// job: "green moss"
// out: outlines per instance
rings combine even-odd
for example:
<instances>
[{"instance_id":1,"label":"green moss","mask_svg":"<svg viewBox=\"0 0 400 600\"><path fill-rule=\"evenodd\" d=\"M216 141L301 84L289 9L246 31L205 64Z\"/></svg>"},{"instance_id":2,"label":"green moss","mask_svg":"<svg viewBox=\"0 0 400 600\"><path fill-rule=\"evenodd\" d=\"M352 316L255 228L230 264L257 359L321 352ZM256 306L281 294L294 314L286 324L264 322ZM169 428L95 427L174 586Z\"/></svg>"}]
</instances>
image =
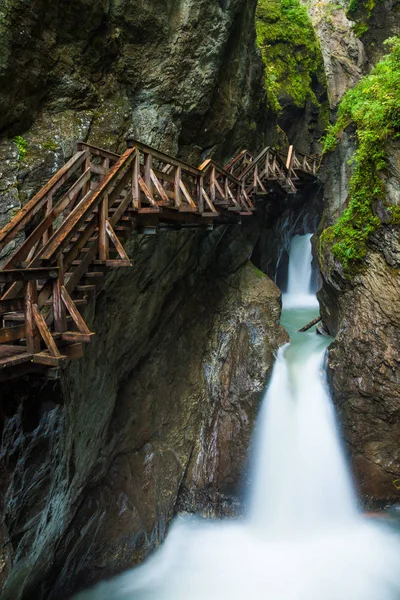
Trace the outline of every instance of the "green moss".
<instances>
[{"instance_id":1,"label":"green moss","mask_svg":"<svg viewBox=\"0 0 400 600\"><path fill-rule=\"evenodd\" d=\"M41 144L43 149L55 152L58 150L58 146L56 142L53 139L49 138L43 142Z\"/></svg>"},{"instance_id":2,"label":"green moss","mask_svg":"<svg viewBox=\"0 0 400 600\"><path fill-rule=\"evenodd\" d=\"M345 95L338 109L338 118L336 124L329 126L324 142L324 153L333 150L339 141L344 130L351 124L355 126L358 144L358 148L353 158L354 171L350 181L348 206L334 226L324 230L321 236L321 244L332 244L332 253L342 264L345 272L360 265L367 252L368 237L380 226L381 222L373 210L373 200L385 201L385 184L381 176L386 166L386 141L400 137L400 38L392 38L386 42L391 45L391 52L382 59L371 73ZM400 207L387 206L392 216L392 223L400 222Z\"/></svg>"},{"instance_id":3,"label":"green moss","mask_svg":"<svg viewBox=\"0 0 400 600\"><path fill-rule=\"evenodd\" d=\"M383 0L350 0L346 13L347 17L351 20L355 21L354 31L358 37L360 37L367 32L369 28L368 24L371 17L374 9L376 5Z\"/></svg>"},{"instance_id":4,"label":"green moss","mask_svg":"<svg viewBox=\"0 0 400 600\"><path fill-rule=\"evenodd\" d=\"M272 109L280 111L279 97L283 95L289 95L297 106L303 106L308 99L319 105L313 88L316 81L325 87L325 74L321 50L310 19L306 9L298 0L258 0L256 16L257 42L261 52L265 66L267 91L269 104Z\"/></svg>"},{"instance_id":5,"label":"green moss","mask_svg":"<svg viewBox=\"0 0 400 600\"><path fill-rule=\"evenodd\" d=\"M27 155L28 142L21 136L17 136L12 139L12 140L17 146L19 154L19 158L22 159Z\"/></svg>"},{"instance_id":6,"label":"green moss","mask_svg":"<svg viewBox=\"0 0 400 600\"><path fill-rule=\"evenodd\" d=\"M253 271L257 277L257 278L261 279L266 278L266 274L260 270L250 261L250 264L253 270Z\"/></svg>"}]
</instances>

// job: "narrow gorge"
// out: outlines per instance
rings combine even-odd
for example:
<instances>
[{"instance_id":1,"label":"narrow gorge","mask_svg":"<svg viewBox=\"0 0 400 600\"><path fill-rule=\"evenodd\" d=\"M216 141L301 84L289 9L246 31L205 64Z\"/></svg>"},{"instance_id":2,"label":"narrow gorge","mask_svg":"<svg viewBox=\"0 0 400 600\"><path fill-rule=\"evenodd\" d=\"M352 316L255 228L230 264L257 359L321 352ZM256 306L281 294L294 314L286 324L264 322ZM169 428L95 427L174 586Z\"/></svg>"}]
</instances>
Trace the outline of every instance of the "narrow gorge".
<instances>
[{"instance_id":1,"label":"narrow gorge","mask_svg":"<svg viewBox=\"0 0 400 600\"><path fill-rule=\"evenodd\" d=\"M75 597L93 600L221 600L237 598L291 600L399 600L397 519L400 496L400 243L400 3L396 0L257 0L114 0L61 2L0 0L0 356L1 458L0 600L65 600ZM297 331L320 314L322 321L303 334ZM300 552L302 557L286 583L287 565L295 563ZM364 513L379 515L376 527Z\"/></svg>"}]
</instances>

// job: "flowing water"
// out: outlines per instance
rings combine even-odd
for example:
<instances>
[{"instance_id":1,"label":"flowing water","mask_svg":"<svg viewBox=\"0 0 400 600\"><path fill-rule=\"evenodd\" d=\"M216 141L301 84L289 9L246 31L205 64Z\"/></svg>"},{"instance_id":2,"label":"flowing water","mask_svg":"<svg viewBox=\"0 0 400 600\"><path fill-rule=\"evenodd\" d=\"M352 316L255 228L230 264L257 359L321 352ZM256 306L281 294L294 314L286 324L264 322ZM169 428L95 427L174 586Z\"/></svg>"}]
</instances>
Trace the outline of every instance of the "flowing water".
<instances>
[{"instance_id":1,"label":"flowing water","mask_svg":"<svg viewBox=\"0 0 400 600\"><path fill-rule=\"evenodd\" d=\"M312 331L300 334L296 331L318 314L315 296L311 290L311 255L310 236L296 236L291 245L288 293L284 297L282 322L291 335L291 343L280 349L256 427L252 469L253 481L248 492L247 513L240 520L208 521L194 517L177 518L163 546L142 566L83 595L84 600L397 600L400 596L400 547L397 535L386 526L372 521L359 511L342 448L323 368L325 352L329 340Z\"/></svg>"}]
</instances>

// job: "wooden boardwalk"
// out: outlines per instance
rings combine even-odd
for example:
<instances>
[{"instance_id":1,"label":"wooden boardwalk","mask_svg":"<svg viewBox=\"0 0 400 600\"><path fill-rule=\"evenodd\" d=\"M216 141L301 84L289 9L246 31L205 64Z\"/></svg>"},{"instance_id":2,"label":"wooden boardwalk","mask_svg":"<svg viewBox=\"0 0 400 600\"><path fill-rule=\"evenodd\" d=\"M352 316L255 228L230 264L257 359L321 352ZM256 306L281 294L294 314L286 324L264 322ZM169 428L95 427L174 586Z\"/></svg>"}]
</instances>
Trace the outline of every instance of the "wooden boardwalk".
<instances>
[{"instance_id":1,"label":"wooden boardwalk","mask_svg":"<svg viewBox=\"0 0 400 600\"><path fill-rule=\"evenodd\" d=\"M302 181L316 176L318 158L302 154L290 146L287 157L268 146L257 157L245 150L223 167L209 159L197 168L134 140L129 140L126 152L121 156L81 142L76 153L0 232L0 251L25 234L25 239L5 262L0 272L0 381L31 372L42 371L83 355L83 349L93 336L84 319L85 307L98 290L107 268L130 267L131 261L124 248L124 241L135 231L144 233L153 231L159 227L212 227L216 224L238 223L255 212L255 199L268 196L273 186L277 186L286 194L294 194Z\"/></svg>"}]
</instances>

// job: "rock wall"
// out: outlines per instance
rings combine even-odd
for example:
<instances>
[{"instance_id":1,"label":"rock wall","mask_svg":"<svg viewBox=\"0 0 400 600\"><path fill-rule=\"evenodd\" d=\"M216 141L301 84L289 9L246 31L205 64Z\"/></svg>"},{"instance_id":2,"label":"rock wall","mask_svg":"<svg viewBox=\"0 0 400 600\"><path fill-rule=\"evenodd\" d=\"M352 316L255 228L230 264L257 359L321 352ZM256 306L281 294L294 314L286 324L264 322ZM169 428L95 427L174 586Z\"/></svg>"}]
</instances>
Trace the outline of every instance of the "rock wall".
<instances>
[{"instance_id":1,"label":"rock wall","mask_svg":"<svg viewBox=\"0 0 400 600\"><path fill-rule=\"evenodd\" d=\"M83 359L68 367L63 374L60 389L37 393L37 415L25 416L33 397L27 393L21 398L21 382L9 386L7 412L2 444L3 470L4 557L9 575L1 600L64 598L80 587L117 572L141 559L164 538L170 520L177 511L196 511L212 517L235 513L255 415L278 348L288 337L280 325L280 292L273 283L247 262L256 231L222 227L212 233L188 232L163 233L158 237L135 237L129 249L135 260L135 270L110 273L97 301L93 328L98 333Z\"/></svg>"},{"instance_id":2,"label":"rock wall","mask_svg":"<svg viewBox=\"0 0 400 600\"><path fill-rule=\"evenodd\" d=\"M339 411L344 434L363 505L369 508L378 508L400 501L400 450L398 442L400 409L398 348L400 336L398 307L400 299L398 225L392 223L386 205L398 206L400 202L399 183L400 168L398 144L387 141L387 168L380 172L386 187L386 198L373 200L373 211L381 220L381 225L368 241L368 253L359 268L346 272L327 247L320 246L318 235L314 240L314 249L320 265L322 281L319 297L323 319L329 330L336 338L329 352L328 371L334 399ZM331 106L335 110L343 94L371 69L377 60L388 50L381 42L398 31L398 4L394 2L376 2L376 6L370 13L364 8L346 15L346 6L330 8L327 2L320 3L312 2L311 12L322 46L327 73ZM335 151L325 156L320 175L324 182L324 215L319 227L319 234L326 227L334 224L347 206L349 198L349 182L355 166L349 163L357 147L354 128L350 126L344 132ZM349 21L350 16L357 21Z\"/></svg>"},{"instance_id":3,"label":"rock wall","mask_svg":"<svg viewBox=\"0 0 400 600\"><path fill-rule=\"evenodd\" d=\"M116 151L123 151L127 134L197 164L211 154L222 161L245 147L260 149L268 136L271 142L275 135L275 122L272 113L267 114L262 62L256 50L254 17L256 0L232 0L228 2L200 1L119 0L114 2L91 0L72 0L51 5L44 0L32 4L23 0L10 0L0 6L0 227L73 154L77 139Z\"/></svg>"}]
</instances>

